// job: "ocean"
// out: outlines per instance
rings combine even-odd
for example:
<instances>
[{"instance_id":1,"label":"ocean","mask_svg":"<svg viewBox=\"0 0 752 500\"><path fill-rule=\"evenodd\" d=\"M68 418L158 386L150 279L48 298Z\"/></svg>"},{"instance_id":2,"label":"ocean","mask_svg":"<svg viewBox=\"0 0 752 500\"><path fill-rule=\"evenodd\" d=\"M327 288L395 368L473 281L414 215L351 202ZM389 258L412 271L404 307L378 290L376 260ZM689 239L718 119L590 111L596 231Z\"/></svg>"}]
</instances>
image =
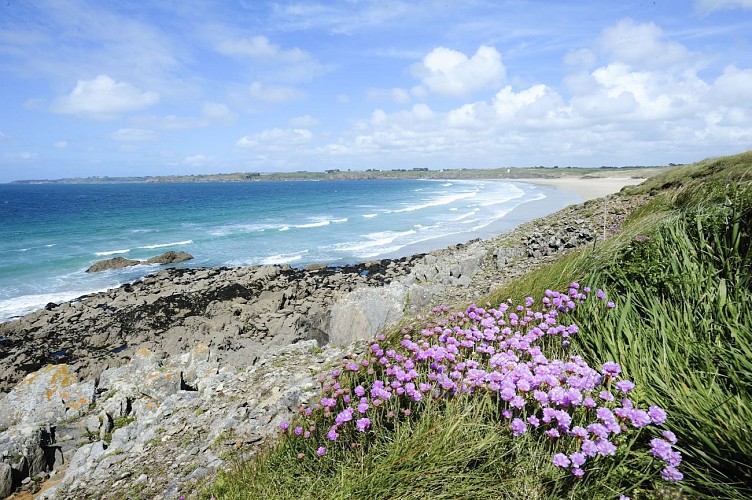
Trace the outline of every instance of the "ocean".
<instances>
[{"instance_id":1,"label":"ocean","mask_svg":"<svg viewBox=\"0 0 752 500\"><path fill-rule=\"evenodd\" d=\"M576 194L544 186L502 181L353 180L349 181L272 181L232 183L26 184L0 184L0 321L31 312L51 302L61 302L139 279L162 268L156 264L90 274L84 272L93 262L118 256L144 260L169 250L186 251L195 258L179 266L200 267L284 264L301 267L314 262L338 265L424 252L477 238L487 238L514 228L519 224L580 201Z\"/></svg>"}]
</instances>

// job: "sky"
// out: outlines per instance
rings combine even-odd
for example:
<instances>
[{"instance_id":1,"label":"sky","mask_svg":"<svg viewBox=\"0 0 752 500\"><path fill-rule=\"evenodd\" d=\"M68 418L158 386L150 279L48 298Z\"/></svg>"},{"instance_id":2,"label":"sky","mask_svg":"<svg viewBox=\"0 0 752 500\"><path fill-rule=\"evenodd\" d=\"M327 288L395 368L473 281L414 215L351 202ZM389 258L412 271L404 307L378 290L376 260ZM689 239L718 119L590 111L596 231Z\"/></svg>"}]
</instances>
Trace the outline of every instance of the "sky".
<instances>
[{"instance_id":1,"label":"sky","mask_svg":"<svg viewBox=\"0 0 752 500\"><path fill-rule=\"evenodd\" d=\"M237 1L162 0L158 1L4 0L0 5L0 181L71 177L167 175L338 169L447 168L658 165L689 162L752 150L752 0L536 1L508 0L435 1L431 0Z\"/></svg>"}]
</instances>

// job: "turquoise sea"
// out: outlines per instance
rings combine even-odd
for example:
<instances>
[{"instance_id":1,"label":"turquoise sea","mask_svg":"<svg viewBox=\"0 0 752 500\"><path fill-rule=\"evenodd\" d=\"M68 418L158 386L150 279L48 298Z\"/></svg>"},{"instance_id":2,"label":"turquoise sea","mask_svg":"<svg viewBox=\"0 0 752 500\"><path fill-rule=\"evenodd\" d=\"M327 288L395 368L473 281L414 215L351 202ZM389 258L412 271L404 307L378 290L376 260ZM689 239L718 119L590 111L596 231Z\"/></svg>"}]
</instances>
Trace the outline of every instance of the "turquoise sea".
<instances>
[{"instance_id":1,"label":"turquoise sea","mask_svg":"<svg viewBox=\"0 0 752 500\"><path fill-rule=\"evenodd\" d=\"M192 267L279 264L302 266L316 261L336 265L423 252L479 237L485 238L513 228L520 223L580 201L576 194L518 182L488 181L356 180L350 181L273 181L238 183L20 184L0 184L0 321L38 309L50 302L60 302L132 281L160 269L156 266L142 266L93 274L83 272L92 262L117 256L144 260L169 250L183 250L196 257L183 265Z\"/></svg>"}]
</instances>

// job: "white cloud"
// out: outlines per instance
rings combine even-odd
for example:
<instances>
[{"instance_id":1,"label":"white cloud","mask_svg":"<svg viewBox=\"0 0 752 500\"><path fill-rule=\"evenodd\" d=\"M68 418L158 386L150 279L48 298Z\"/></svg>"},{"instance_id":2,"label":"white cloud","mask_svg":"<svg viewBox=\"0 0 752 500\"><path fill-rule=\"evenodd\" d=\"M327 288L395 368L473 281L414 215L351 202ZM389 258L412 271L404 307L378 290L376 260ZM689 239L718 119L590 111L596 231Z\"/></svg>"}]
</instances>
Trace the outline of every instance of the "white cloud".
<instances>
[{"instance_id":1,"label":"white cloud","mask_svg":"<svg viewBox=\"0 0 752 500\"><path fill-rule=\"evenodd\" d=\"M9 140L10 138L9 136L2 132L0 132L0 142L4 142Z\"/></svg>"},{"instance_id":2,"label":"white cloud","mask_svg":"<svg viewBox=\"0 0 752 500\"><path fill-rule=\"evenodd\" d=\"M150 130L134 128L122 128L110 134L109 133L109 138L119 141L128 142L145 142L158 140L159 138L154 131Z\"/></svg>"},{"instance_id":3,"label":"white cloud","mask_svg":"<svg viewBox=\"0 0 752 500\"><path fill-rule=\"evenodd\" d=\"M298 148L310 142L313 137L312 132L305 128L285 129L274 128L262 131L262 132L242 137L236 142L236 147L243 149L274 151L284 151L293 148Z\"/></svg>"},{"instance_id":4,"label":"white cloud","mask_svg":"<svg viewBox=\"0 0 752 500\"><path fill-rule=\"evenodd\" d=\"M284 49L270 42L266 36L255 36L250 38L224 40L216 44L216 50L222 54L235 57L252 59L256 64L256 71L261 70L262 77L287 82L300 82L309 81L315 77L331 69L320 63L309 53L299 48Z\"/></svg>"},{"instance_id":5,"label":"white cloud","mask_svg":"<svg viewBox=\"0 0 752 500\"><path fill-rule=\"evenodd\" d=\"M212 125L230 126L237 122L238 116L227 105L219 103L207 101L201 105L201 117L182 116L170 115L161 116L151 115L143 115L132 118L131 122L142 127L147 127L155 129L167 131L182 130L205 127Z\"/></svg>"},{"instance_id":6,"label":"white cloud","mask_svg":"<svg viewBox=\"0 0 752 500\"><path fill-rule=\"evenodd\" d=\"M135 111L156 104L159 100L159 94L152 91L144 91L126 82L118 82L106 75L100 75L92 80L79 80L70 94L58 97L52 104L51 109L54 113L73 114L102 119L110 119L127 112Z\"/></svg>"},{"instance_id":7,"label":"white cloud","mask_svg":"<svg viewBox=\"0 0 752 500\"><path fill-rule=\"evenodd\" d=\"M309 128L318 126L321 123L317 119L309 115L304 115L302 116L294 117L289 121L290 125L296 128Z\"/></svg>"},{"instance_id":8,"label":"white cloud","mask_svg":"<svg viewBox=\"0 0 752 500\"><path fill-rule=\"evenodd\" d=\"M38 160L39 156L37 153L31 152L20 152L18 153L7 153L3 155L4 159L11 162L17 162L22 161L22 162Z\"/></svg>"},{"instance_id":9,"label":"white cloud","mask_svg":"<svg viewBox=\"0 0 752 500\"><path fill-rule=\"evenodd\" d=\"M655 155L670 161L686 161L711 152L748 149L752 141L752 69L729 66L718 76L701 78L696 62L703 54L693 54L684 46L666 38L656 26L622 21L604 30L594 45L606 59L599 64L592 50L575 51L566 56L572 72L563 79L568 96L560 92L556 86L541 83L503 86L489 99L460 104L448 110L437 111L424 105L389 113L377 108L368 120L357 121L341 139L316 150L322 156L334 159L359 158L373 166L419 161L444 166L476 166L549 164L598 165L604 162L628 164L647 162ZM619 47L613 44L620 37L639 46ZM664 64L640 63L639 57L653 57ZM635 33L645 37L635 41ZM463 59L453 54L456 62Z\"/></svg>"},{"instance_id":10,"label":"white cloud","mask_svg":"<svg viewBox=\"0 0 752 500\"><path fill-rule=\"evenodd\" d=\"M389 100L399 104L405 104L409 103L411 99L410 94L407 90L400 88L394 88L390 89L369 89L366 93L366 98L371 101L378 101Z\"/></svg>"},{"instance_id":11,"label":"white cloud","mask_svg":"<svg viewBox=\"0 0 752 500\"><path fill-rule=\"evenodd\" d=\"M64 140L59 140L61 141L56 141L52 146L58 149L64 149L68 147L69 145L68 141Z\"/></svg>"},{"instance_id":12,"label":"white cloud","mask_svg":"<svg viewBox=\"0 0 752 500\"><path fill-rule=\"evenodd\" d=\"M506 72L499 52L493 47L481 45L473 56L469 58L461 52L443 47L435 48L423 58L422 62L414 64L411 69L414 76L420 79L423 86L432 92L443 95L456 96L463 96L478 90L496 87L504 81Z\"/></svg>"},{"instance_id":13,"label":"white cloud","mask_svg":"<svg viewBox=\"0 0 752 500\"><path fill-rule=\"evenodd\" d=\"M514 92L511 86L507 86L500 90L493 98L492 104L498 116L503 120L510 120L520 118L543 117L549 110L554 109L558 104L558 98L553 90L543 84L539 84L518 92Z\"/></svg>"},{"instance_id":14,"label":"white cloud","mask_svg":"<svg viewBox=\"0 0 752 500\"><path fill-rule=\"evenodd\" d=\"M719 10L746 9L752 9L752 0L695 0L695 7L699 12L708 13Z\"/></svg>"},{"instance_id":15,"label":"white cloud","mask_svg":"<svg viewBox=\"0 0 752 500\"><path fill-rule=\"evenodd\" d=\"M159 116L153 115L146 115L134 117L131 122L138 125L166 131L181 130L202 127L207 125L207 120L194 117L182 117L174 115Z\"/></svg>"},{"instance_id":16,"label":"white cloud","mask_svg":"<svg viewBox=\"0 0 752 500\"><path fill-rule=\"evenodd\" d=\"M228 106L224 104L212 102L205 102L202 107L202 115L205 119L207 121L211 123L223 125L233 125L237 120L237 114L230 110Z\"/></svg>"},{"instance_id":17,"label":"white cloud","mask_svg":"<svg viewBox=\"0 0 752 500\"><path fill-rule=\"evenodd\" d=\"M255 37L237 40L226 40L217 44L217 51L226 55L237 56L241 56L265 60L276 63L298 63L307 61L311 59L310 55L304 51L298 48L284 50L269 41L267 37L263 36L253 36Z\"/></svg>"},{"instance_id":18,"label":"white cloud","mask_svg":"<svg viewBox=\"0 0 752 500\"><path fill-rule=\"evenodd\" d=\"M214 157L199 154L190 156L183 159L182 163L188 165L192 167L205 167L214 166L218 165L218 161Z\"/></svg>"},{"instance_id":19,"label":"white cloud","mask_svg":"<svg viewBox=\"0 0 752 500\"><path fill-rule=\"evenodd\" d=\"M623 19L614 26L604 29L600 38L600 46L603 51L612 56L618 61L637 68L659 69L667 66L678 65L688 66L694 63L693 56L684 46L676 42L665 41L662 30L653 23L647 23L639 24L630 19Z\"/></svg>"},{"instance_id":20,"label":"white cloud","mask_svg":"<svg viewBox=\"0 0 752 500\"><path fill-rule=\"evenodd\" d=\"M72 0L45 4L43 8L27 2L16 4L12 10L5 9L0 27L0 52L8 56L2 63L3 68L22 77L46 78L56 82L66 82L74 75L115 75L137 86L157 91L163 94L172 93L186 85L184 72L179 75L172 74L188 51L185 44L172 37L168 26L150 21L148 12L133 15L111 3ZM11 28L4 32L3 27Z\"/></svg>"},{"instance_id":21,"label":"white cloud","mask_svg":"<svg viewBox=\"0 0 752 500\"><path fill-rule=\"evenodd\" d=\"M591 49L579 49L567 53L564 59L565 63L571 66L577 66L587 68L589 68L596 64L597 58L596 54Z\"/></svg>"},{"instance_id":22,"label":"white cloud","mask_svg":"<svg viewBox=\"0 0 752 500\"><path fill-rule=\"evenodd\" d=\"M725 68L723 74L716 79L713 84L713 95L715 102L722 103L730 101L735 102L749 109L752 105L752 69L741 70L733 65Z\"/></svg>"},{"instance_id":23,"label":"white cloud","mask_svg":"<svg viewBox=\"0 0 752 500\"><path fill-rule=\"evenodd\" d=\"M249 87L249 95L254 99L268 103L279 103L303 98L305 94L298 90L290 87L269 85L264 84L258 81L254 81Z\"/></svg>"}]
</instances>

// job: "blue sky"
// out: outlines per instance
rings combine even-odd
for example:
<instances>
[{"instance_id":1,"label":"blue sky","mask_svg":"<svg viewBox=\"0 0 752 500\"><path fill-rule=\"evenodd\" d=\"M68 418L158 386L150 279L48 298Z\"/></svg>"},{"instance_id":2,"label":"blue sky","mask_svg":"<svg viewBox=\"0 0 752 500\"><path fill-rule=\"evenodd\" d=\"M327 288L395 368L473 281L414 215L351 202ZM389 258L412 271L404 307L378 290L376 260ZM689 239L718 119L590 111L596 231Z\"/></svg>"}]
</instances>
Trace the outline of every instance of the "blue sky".
<instances>
[{"instance_id":1,"label":"blue sky","mask_svg":"<svg viewBox=\"0 0 752 500\"><path fill-rule=\"evenodd\" d=\"M0 6L0 182L30 178L217 173L221 172L430 167L587 166L683 163L752 149L752 0L536 1L276 1L62 1L5 0Z\"/></svg>"}]
</instances>

